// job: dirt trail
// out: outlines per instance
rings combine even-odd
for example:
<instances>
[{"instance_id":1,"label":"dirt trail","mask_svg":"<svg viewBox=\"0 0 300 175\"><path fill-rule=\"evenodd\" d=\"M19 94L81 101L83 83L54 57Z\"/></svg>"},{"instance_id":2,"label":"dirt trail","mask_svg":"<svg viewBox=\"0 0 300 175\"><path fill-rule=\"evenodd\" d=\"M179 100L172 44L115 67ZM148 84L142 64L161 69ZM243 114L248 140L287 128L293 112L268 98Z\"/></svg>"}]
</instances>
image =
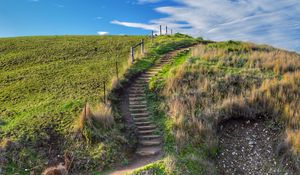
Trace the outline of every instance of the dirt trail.
<instances>
[{"instance_id":1,"label":"dirt trail","mask_svg":"<svg viewBox=\"0 0 300 175\"><path fill-rule=\"evenodd\" d=\"M146 165L160 159L163 155L162 148L162 133L158 129L151 117L148 110L147 106L146 95L144 91L148 84L150 79L154 76L161 70L164 65L170 63L172 57L173 57L179 52L185 49L181 49L166 54L160 59L149 69L145 72L138 76L126 91L122 104L122 113L127 125L134 125L136 129L138 138L138 146L131 162L128 166L120 168L116 171L109 173L111 175L120 175L127 174L131 172L135 169Z\"/></svg>"},{"instance_id":2,"label":"dirt trail","mask_svg":"<svg viewBox=\"0 0 300 175\"><path fill-rule=\"evenodd\" d=\"M217 165L221 173L219 174L254 175L268 175L266 174L274 175L281 174L285 175L289 173L283 171L280 167L280 163L277 159L274 150L276 139L280 138L280 130L275 127L268 127L268 122L260 120L255 121L245 120L230 120L222 125L221 127L219 145L220 143L221 151L217 158Z\"/></svg>"}]
</instances>

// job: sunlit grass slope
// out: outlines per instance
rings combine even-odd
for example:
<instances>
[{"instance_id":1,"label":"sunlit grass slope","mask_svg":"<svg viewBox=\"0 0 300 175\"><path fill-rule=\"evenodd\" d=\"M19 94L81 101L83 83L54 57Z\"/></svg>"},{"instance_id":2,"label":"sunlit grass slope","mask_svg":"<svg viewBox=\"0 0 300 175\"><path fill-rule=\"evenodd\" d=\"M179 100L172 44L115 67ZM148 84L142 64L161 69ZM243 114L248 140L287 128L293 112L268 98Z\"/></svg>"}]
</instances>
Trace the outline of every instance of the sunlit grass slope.
<instances>
[{"instance_id":1,"label":"sunlit grass slope","mask_svg":"<svg viewBox=\"0 0 300 175\"><path fill-rule=\"evenodd\" d=\"M120 73L124 72L123 65L127 64L130 46L135 44L140 41L143 37L109 36L60 36L56 37L29 37L0 39L0 106L1 124L1 137L10 137L10 139L34 139L34 133L51 124L59 125L54 129L64 132L72 122L78 111L86 101L93 103L100 101L103 94L103 82L109 83L115 72L115 61L119 62ZM28 127L28 125L33 125L36 127Z\"/></svg>"},{"instance_id":2,"label":"sunlit grass slope","mask_svg":"<svg viewBox=\"0 0 300 175\"><path fill-rule=\"evenodd\" d=\"M120 148L130 144L121 132L123 125L119 116L113 116L116 112L97 104L103 99L103 83L105 82L108 95L112 86L112 82L116 74L116 60L118 63L120 79L125 80L124 75L129 78L149 67L161 55L177 48L195 43L195 39L182 35L175 36L163 36L155 38L152 44L147 37L139 36L62 36L28 37L8 38L0 39L0 159L1 171L7 174L19 173L24 174L35 173L39 174L46 167L54 165L64 160L62 154L66 153L72 157L71 173L83 172L88 173L94 170L100 171L122 161L126 162L125 153ZM127 71L130 47L140 42L145 38L147 55L143 60L136 62L131 69ZM79 115L87 101L89 103L88 116L84 115L84 111Z\"/></svg>"}]
</instances>

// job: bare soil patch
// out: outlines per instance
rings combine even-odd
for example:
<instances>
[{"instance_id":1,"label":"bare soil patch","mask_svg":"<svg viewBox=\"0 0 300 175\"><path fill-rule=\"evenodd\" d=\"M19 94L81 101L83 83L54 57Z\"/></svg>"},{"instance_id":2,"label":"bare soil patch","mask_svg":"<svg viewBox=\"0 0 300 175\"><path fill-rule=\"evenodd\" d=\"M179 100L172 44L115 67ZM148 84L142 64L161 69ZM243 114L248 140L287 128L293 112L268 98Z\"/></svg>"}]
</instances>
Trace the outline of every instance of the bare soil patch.
<instances>
[{"instance_id":1,"label":"bare soil patch","mask_svg":"<svg viewBox=\"0 0 300 175\"><path fill-rule=\"evenodd\" d=\"M253 121L247 120L230 120L220 125L219 140L219 145L221 149L217 157L216 164L220 171L220 174L235 174L244 175L271 174L269 175L282 174L286 175L290 173L285 171L276 155L275 151L278 143L278 139L281 138L280 133L280 128L275 125L271 121L257 120Z\"/></svg>"}]
</instances>

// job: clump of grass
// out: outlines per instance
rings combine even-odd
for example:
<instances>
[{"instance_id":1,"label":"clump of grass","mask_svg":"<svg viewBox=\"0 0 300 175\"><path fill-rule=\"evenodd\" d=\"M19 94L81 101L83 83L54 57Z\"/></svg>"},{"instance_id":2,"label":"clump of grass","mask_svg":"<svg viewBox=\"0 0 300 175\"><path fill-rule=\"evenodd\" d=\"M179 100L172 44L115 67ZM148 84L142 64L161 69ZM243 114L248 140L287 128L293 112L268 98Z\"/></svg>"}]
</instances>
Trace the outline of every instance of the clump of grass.
<instances>
[{"instance_id":1,"label":"clump of grass","mask_svg":"<svg viewBox=\"0 0 300 175\"><path fill-rule=\"evenodd\" d=\"M96 136L105 131L108 130L112 129L115 123L110 106L102 103L100 103L92 110L88 104L83 108L81 113L79 117L79 120L75 126L75 128L81 132L87 141L91 141L92 140L94 136Z\"/></svg>"}]
</instances>

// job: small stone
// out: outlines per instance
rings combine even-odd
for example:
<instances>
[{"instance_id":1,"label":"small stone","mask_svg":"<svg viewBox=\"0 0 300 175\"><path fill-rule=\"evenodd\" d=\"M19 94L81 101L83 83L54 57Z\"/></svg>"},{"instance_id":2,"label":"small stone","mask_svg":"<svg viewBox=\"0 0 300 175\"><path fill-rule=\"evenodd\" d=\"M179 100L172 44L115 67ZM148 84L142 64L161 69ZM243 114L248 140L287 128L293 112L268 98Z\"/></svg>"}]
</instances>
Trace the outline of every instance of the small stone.
<instances>
[{"instance_id":1,"label":"small stone","mask_svg":"<svg viewBox=\"0 0 300 175\"><path fill-rule=\"evenodd\" d=\"M248 120L247 119L246 124L250 124L250 120Z\"/></svg>"},{"instance_id":2,"label":"small stone","mask_svg":"<svg viewBox=\"0 0 300 175\"><path fill-rule=\"evenodd\" d=\"M256 142L251 140L250 142L249 140L249 145L255 145L256 143Z\"/></svg>"}]
</instances>

